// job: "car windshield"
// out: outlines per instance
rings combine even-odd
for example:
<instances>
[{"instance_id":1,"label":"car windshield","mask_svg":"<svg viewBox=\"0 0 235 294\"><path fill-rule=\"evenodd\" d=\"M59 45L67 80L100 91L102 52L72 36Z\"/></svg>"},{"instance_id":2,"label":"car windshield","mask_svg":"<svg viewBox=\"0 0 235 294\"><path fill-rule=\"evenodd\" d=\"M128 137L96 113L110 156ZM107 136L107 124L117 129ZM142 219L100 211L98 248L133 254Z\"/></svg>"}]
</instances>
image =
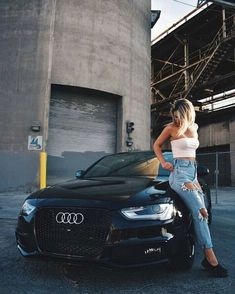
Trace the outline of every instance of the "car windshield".
<instances>
[{"instance_id":1,"label":"car windshield","mask_svg":"<svg viewBox=\"0 0 235 294\"><path fill-rule=\"evenodd\" d=\"M96 177L119 176L148 176L155 177L159 168L159 162L158 160L153 152L131 152L127 153L117 154L107 156L103 158L97 162L86 171L83 178Z\"/></svg>"}]
</instances>

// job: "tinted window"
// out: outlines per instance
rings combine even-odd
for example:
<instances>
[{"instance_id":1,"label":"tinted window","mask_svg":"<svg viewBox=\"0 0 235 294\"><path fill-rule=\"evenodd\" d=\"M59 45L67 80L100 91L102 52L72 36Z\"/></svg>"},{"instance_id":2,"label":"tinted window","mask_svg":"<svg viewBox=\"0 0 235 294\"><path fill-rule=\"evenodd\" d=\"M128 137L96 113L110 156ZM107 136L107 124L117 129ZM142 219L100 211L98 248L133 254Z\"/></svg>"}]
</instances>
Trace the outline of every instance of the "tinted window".
<instances>
[{"instance_id":1,"label":"tinted window","mask_svg":"<svg viewBox=\"0 0 235 294\"><path fill-rule=\"evenodd\" d=\"M93 177L116 176L156 176L159 163L153 152L131 152L129 153L117 154L109 156L103 158L85 172L84 178Z\"/></svg>"}]
</instances>

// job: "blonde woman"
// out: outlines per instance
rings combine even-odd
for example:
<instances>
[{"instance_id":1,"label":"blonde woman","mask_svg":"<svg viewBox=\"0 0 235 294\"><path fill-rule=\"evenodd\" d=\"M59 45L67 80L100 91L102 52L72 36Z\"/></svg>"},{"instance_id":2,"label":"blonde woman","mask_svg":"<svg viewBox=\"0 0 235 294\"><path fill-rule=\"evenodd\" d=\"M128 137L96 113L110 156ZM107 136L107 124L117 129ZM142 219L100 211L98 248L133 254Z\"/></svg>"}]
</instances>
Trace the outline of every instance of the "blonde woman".
<instances>
[{"instance_id":1,"label":"blonde woman","mask_svg":"<svg viewBox=\"0 0 235 294\"><path fill-rule=\"evenodd\" d=\"M186 99L179 99L172 105L171 109L172 123L168 124L154 143L153 149L163 168L171 171L169 179L169 183L172 189L177 192L188 208L192 215L194 224L195 232L199 243L203 249L205 257L201 264L205 270L209 272L216 277L226 277L228 274L227 270L221 265L219 264L214 252L207 220L208 216L204 201L203 192L197 179L197 164L195 159L196 155L196 150L199 146L198 135L197 131L198 127L195 123L195 112L192 103ZM166 162L161 151L161 147L165 141L170 140L171 144L174 161L173 166L170 162Z\"/></svg>"}]
</instances>

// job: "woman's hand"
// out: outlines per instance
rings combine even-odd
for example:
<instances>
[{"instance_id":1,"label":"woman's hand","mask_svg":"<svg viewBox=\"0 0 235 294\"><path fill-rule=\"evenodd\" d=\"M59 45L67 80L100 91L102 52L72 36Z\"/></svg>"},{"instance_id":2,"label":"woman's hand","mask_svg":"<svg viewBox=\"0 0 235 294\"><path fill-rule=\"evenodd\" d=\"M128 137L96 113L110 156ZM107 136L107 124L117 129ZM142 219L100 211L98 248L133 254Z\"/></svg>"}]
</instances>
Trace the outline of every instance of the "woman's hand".
<instances>
[{"instance_id":1,"label":"woman's hand","mask_svg":"<svg viewBox=\"0 0 235 294\"><path fill-rule=\"evenodd\" d=\"M169 162L165 162L161 164L164 169L168 170L173 171L173 165Z\"/></svg>"}]
</instances>

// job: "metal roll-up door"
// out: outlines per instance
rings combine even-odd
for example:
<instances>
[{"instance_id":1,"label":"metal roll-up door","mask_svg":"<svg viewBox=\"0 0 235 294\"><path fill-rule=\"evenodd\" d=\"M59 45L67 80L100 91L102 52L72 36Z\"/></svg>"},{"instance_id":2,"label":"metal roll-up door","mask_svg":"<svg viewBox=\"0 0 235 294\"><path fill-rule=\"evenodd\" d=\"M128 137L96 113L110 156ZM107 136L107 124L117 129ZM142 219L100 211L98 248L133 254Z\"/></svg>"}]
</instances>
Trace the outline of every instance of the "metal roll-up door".
<instances>
[{"instance_id":1,"label":"metal roll-up door","mask_svg":"<svg viewBox=\"0 0 235 294\"><path fill-rule=\"evenodd\" d=\"M58 181L74 177L76 169L85 169L96 160L105 155L116 152L117 114L117 99L110 94L110 96L106 93L71 87L53 86L51 93L50 105L49 126L47 147L46 149L48 154L47 179L48 185Z\"/></svg>"}]
</instances>

